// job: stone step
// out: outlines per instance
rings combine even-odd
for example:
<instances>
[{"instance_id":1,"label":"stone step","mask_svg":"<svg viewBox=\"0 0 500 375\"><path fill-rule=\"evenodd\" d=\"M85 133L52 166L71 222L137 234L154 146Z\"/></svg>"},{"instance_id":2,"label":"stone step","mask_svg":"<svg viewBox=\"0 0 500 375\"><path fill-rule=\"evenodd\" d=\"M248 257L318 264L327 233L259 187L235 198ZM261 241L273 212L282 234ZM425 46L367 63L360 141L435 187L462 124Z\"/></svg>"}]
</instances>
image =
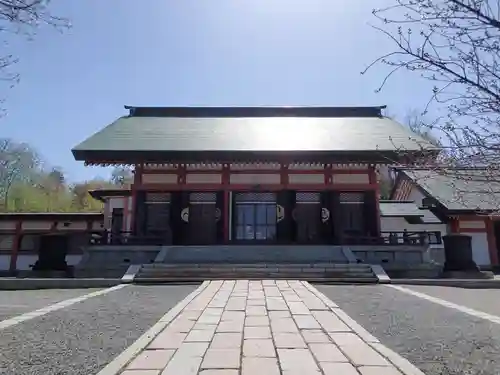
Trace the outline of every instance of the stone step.
<instances>
[{"instance_id":1,"label":"stone step","mask_svg":"<svg viewBox=\"0 0 500 375\"><path fill-rule=\"evenodd\" d=\"M242 275L219 275L211 277L194 276L164 277L140 277L135 279L133 283L144 284L157 284L173 282L203 281L206 280L222 280L245 279L250 280L273 279L285 279L302 280L312 282L344 283L349 284L354 284L358 283L363 284L371 284L379 282L376 277L357 277L353 278L347 277L317 277L303 278L295 277L298 275L281 275L270 275L266 277L262 277L261 275L256 276L248 275L240 276Z\"/></svg>"},{"instance_id":2,"label":"stone step","mask_svg":"<svg viewBox=\"0 0 500 375\"><path fill-rule=\"evenodd\" d=\"M140 271L147 272L165 272L165 273L178 271L180 270L204 272L204 271L209 272L240 271L252 270L267 271L273 271L308 272L367 272L372 273L371 267L361 268L316 268L308 267L304 268L283 266L277 267L263 267L248 265L244 266L236 267L221 267L217 266L203 267L189 267L155 268L142 267Z\"/></svg>"},{"instance_id":3,"label":"stone step","mask_svg":"<svg viewBox=\"0 0 500 375\"><path fill-rule=\"evenodd\" d=\"M257 263L253 264L249 263L243 264L233 264L229 263L223 264L216 263L208 264L172 264L155 263L151 264L144 264L143 269L167 269L190 268L210 268L233 269L239 269L247 267L262 268L282 268L284 267L292 269L344 269L348 270L355 269L355 270L362 269L371 269L371 266L366 264L339 264L329 263L307 264L290 264L286 263L276 264L263 264Z\"/></svg>"},{"instance_id":4,"label":"stone step","mask_svg":"<svg viewBox=\"0 0 500 375\"><path fill-rule=\"evenodd\" d=\"M286 271L282 270L278 271L250 270L236 270L216 271L212 272L208 271L197 271L191 270L187 271L179 270L168 272L148 272L140 271L137 277L157 277L184 276L191 275L198 276L196 275L211 277L221 275L295 275L295 277L369 277L373 276L373 273L369 272L302 272Z\"/></svg>"}]
</instances>

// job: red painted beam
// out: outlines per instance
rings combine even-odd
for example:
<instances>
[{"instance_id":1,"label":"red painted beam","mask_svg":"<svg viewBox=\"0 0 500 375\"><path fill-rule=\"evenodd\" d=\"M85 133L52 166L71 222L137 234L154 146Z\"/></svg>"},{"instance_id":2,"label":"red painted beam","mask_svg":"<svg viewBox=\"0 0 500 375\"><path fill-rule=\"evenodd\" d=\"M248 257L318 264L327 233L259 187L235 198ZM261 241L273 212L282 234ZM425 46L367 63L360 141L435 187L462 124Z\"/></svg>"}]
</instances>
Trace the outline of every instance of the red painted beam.
<instances>
[{"instance_id":1,"label":"red painted beam","mask_svg":"<svg viewBox=\"0 0 500 375\"><path fill-rule=\"evenodd\" d=\"M180 191L184 190L193 191L217 191L221 190L238 191L254 191L258 190L263 191L278 191L287 189L296 190L319 191L329 190L346 191L367 191L376 190L379 186L376 184L333 184L329 185L319 184L290 184L286 185L280 184L233 184L229 185L217 184L186 184L182 185L174 184L142 184L137 187L138 190L155 191Z\"/></svg>"},{"instance_id":2,"label":"red painted beam","mask_svg":"<svg viewBox=\"0 0 500 375\"><path fill-rule=\"evenodd\" d=\"M134 172L134 177L133 182L131 186L131 208L130 206L131 211L130 230L135 233L136 224L137 202L137 193L138 189L137 188L141 185L142 181L143 165L136 164Z\"/></svg>"},{"instance_id":3,"label":"red painted beam","mask_svg":"<svg viewBox=\"0 0 500 375\"><path fill-rule=\"evenodd\" d=\"M370 185L375 185L376 187L375 192L375 196L376 218L376 235L380 237L381 229L381 223L380 202L380 188L377 179L376 170L374 166L371 166L369 170L369 181Z\"/></svg>"}]
</instances>

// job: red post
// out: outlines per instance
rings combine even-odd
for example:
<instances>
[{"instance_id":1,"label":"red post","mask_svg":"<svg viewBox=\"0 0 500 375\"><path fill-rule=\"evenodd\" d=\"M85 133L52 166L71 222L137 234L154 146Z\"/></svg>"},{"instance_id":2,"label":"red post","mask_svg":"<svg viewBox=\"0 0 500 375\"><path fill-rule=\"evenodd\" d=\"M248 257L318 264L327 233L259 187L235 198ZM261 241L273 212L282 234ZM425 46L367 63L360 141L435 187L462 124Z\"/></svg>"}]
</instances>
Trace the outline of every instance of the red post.
<instances>
[{"instance_id":1,"label":"red post","mask_svg":"<svg viewBox=\"0 0 500 375\"><path fill-rule=\"evenodd\" d=\"M134 172L134 178L133 182L131 186L131 205L130 209L131 213L130 226L130 230L135 236L135 230L136 226L135 224L137 208L137 188L141 185L142 181L142 172L143 170L142 165L136 164Z\"/></svg>"},{"instance_id":2,"label":"red post","mask_svg":"<svg viewBox=\"0 0 500 375\"><path fill-rule=\"evenodd\" d=\"M224 241L228 244L230 237L230 223L229 219L230 205L230 192L229 188L230 182L230 170L228 164L224 164L223 166L221 178L222 180L222 184L224 189L223 194L223 210L222 214L224 237Z\"/></svg>"},{"instance_id":3,"label":"red post","mask_svg":"<svg viewBox=\"0 0 500 375\"><path fill-rule=\"evenodd\" d=\"M486 218L485 221L487 233L488 248L490 257L490 261L492 266L496 266L499 265L500 261L499 260L497 248L496 239L494 231L494 224L493 219L489 218Z\"/></svg>"},{"instance_id":4,"label":"red post","mask_svg":"<svg viewBox=\"0 0 500 375\"><path fill-rule=\"evenodd\" d=\"M371 185L375 185L376 187L374 192L375 196L375 200L376 220L376 228L377 236L380 236L381 232L381 224L380 201L380 192L379 185L377 180L377 176L375 166L370 166L369 169L369 184Z\"/></svg>"},{"instance_id":5,"label":"red post","mask_svg":"<svg viewBox=\"0 0 500 375\"><path fill-rule=\"evenodd\" d=\"M14 238L13 239L11 255L10 260L9 271L14 274L17 269L17 263L18 253L20 249L21 241L22 220L19 220L16 222Z\"/></svg>"}]
</instances>

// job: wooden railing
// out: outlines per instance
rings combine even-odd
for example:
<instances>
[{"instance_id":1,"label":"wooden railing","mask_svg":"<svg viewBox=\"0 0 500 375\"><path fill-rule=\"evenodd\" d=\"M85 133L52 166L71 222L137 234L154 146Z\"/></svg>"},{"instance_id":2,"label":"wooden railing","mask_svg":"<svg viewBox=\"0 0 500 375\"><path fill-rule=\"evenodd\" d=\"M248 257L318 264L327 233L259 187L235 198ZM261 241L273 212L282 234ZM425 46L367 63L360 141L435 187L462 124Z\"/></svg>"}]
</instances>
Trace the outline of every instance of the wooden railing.
<instances>
[{"instance_id":1,"label":"wooden railing","mask_svg":"<svg viewBox=\"0 0 500 375\"><path fill-rule=\"evenodd\" d=\"M358 235L347 235L341 240L342 244L351 245L409 245L422 246L440 244L442 243L441 233L438 231L420 231L416 232L400 231L382 231L380 237L374 237Z\"/></svg>"},{"instance_id":2,"label":"wooden railing","mask_svg":"<svg viewBox=\"0 0 500 375\"><path fill-rule=\"evenodd\" d=\"M121 231L117 232L105 231L95 232L91 233L89 241L91 245L166 245L171 243L165 232L151 232L146 235L137 235L130 231Z\"/></svg>"},{"instance_id":3,"label":"wooden railing","mask_svg":"<svg viewBox=\"0 0 500 375\"><path fill-rule=\"evenodd\" d=\"M398 231L382 232L380 237L366 236L356 233L345 233L340 241L339 245L407 245L424 246L438 244L442 243L441 233L433 231L422 231L416 232ZM164 231L150 232L146 235L136 235L132 232L124 231L115 232L105 231L91 232L89 243L95 245L171 245L171 239Z\"/></svg>"}]
</instances>

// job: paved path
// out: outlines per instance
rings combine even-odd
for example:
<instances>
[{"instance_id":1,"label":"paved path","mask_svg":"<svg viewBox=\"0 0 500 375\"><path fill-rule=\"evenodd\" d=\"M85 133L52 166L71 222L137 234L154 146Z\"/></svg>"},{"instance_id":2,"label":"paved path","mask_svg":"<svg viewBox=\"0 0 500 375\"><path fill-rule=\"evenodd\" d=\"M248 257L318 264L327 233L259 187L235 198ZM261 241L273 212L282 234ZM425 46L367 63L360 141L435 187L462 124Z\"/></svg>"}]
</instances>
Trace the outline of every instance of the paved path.
<instances>
[{"instance_id":1,"label":"paved path","mask_svg":"<svg viewBox=\"0 0 500 375\"><path fill-rule=\"evenodd\" d=\"M307 283L296 281L251 281L239 280L205 282L196 293L175 311L169 313L145 336L102 371L100 375L120 374L125 375L188 375L192 374L211 375L299 375L315 374L334 375L418 375L423 374L401 357L380 343L332 302ZM118 371L122 364L127 366Z\"/></svg>"}]
</instances>

